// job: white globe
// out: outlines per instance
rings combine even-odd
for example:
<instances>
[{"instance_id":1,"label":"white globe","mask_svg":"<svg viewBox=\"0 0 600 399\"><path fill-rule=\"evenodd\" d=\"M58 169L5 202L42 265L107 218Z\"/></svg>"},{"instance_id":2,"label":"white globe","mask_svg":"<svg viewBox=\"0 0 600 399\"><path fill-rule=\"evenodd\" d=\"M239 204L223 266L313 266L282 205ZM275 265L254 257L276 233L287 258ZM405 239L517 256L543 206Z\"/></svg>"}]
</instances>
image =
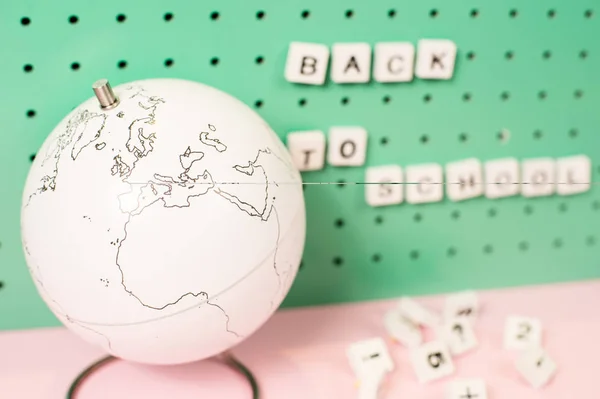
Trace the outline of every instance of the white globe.
<instances>
[{"instance_id":1,"label":"white globe","mask_svg":"<svg viewBox=\"0 0 600 399\"><path fill-rule=\"evenodd\" d=\"M121 85L113 89L121 103L114 109L103 112L94 96L72 111L47 137L31 168L24 190L21 214L22 241L29 270L41 297L61 322L85 340L102 346L110 354L132 361L153 364L177 364L203 359L220 353L241 342L264 324L284 299L296 275L305 243L305 208L300 176L281 140L258 114L232 96L206 85L178 79L148 79Z\"/></svg>"}]
</instances>

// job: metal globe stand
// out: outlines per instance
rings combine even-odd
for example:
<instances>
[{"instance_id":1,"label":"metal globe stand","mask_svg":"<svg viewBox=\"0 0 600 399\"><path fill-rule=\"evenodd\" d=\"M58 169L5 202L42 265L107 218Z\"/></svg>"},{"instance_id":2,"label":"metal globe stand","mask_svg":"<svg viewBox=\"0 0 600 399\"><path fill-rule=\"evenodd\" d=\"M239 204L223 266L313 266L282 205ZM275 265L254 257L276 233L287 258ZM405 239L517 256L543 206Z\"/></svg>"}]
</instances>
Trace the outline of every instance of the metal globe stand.
<instances>
[{"instance_id":1,"label":"metal globe stand","mask_svg":"<svg viewBox=\"0 0 600 399\"><path fill-rule=\"evenodd\" d=\"M230 353L226 352L213 358L226 365L244 376L250 385L252 390L252 399L259 399L259 389L257 381L249 369L238 360ZM81 372L71 384L67 393L66 399L76 399L77 392L84 382L96 371L100 368L118 359L116 357L109 355L95 362Z\"/></svg>"}]
</instances>

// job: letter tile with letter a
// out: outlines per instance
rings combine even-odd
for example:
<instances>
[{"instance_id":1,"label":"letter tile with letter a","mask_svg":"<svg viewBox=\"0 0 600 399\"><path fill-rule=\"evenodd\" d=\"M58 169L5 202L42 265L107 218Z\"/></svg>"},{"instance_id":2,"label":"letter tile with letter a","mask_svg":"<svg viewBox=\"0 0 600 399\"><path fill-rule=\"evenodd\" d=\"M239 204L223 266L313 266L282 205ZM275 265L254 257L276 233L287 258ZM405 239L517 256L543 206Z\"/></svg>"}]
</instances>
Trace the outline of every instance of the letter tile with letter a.
<instances>
[{"instance_id":1,"label":"letter tile with letter a","mask_svg":"<svg viewBox=\"0 0 600 399\"><path fill-rule=\"evenodd\" d=\"M323 85L326 77L329 60L329 48L322 44L298 42L291 42L288 51L285 72L285 77L288 82L312 85Z\"/></svg>"},{"instance_id":2,"label":"letter tile with letter a","mask_svg":"<svg viewBox=\"0 0 600 399\"><path fill-rule=\"evenodd\" d=\"M329 131L328 163L334 166L361 166L365 163L367 143L367 133L365 129L361 127L356 127L351 126L347 127L331 127Z\"/></svg>"},{"instance_id":3,"label":"letter tile with letter a","mask_svg":"<svg viewBox=\"0 0 600 399\"><path fill-rule=\"evenodd\" d=\"M518 316L509 316L506 321L504 335L504 348L510 350L522 350L534 347L540 347L542 344L542 326L540 320L534 318Z\"/></svg>"},{"instance_id":4,"label":"letter tile with letter a","mask_svg":"<svg viewBox=\"0 0 600 399\"><path fill-rule=\"evenodd\" d=\"M455 369L448 347L443 341L430 341L417 348L411 350L410 359L414 370L420 383L425 383L445 377L454 373Z\"/></svg>"},{"instance_id":5,"label":"letter tile with letter a","mask_svg":"<svg viewBox=\"0 0 600 399\"><path fill-rule=\"evenodd\" d=\"M522 183L521 192L524 197L529 197L548 196L554 194L555 190L555 161L551 158L535 158L522 161Z\"/></svg>"},{"instance_id":6,"label":"letter tile with letter a","mask_svg":"<svg viewBox=\"0 0 600 399\"><path fill-rule=\"evenodd\" d=\"M403 195L402 180L403 182L402 167L395 165L368 167L365 176L366 181L365 190L366 201L371 207L385 206L399 204L403 201ZM381 183L379 184L371 184L373 183Z\"/></svg>"},{"instance_id":7,"label":"letter tile with letter a","mask_svg":"<svg viewBox=\"0 0 600 399\"><path fill-rule=\"evenodd\" d=\"M411 204L438 202L443 199L443 172L442 167L438 164L423 164L421 165L412 165L406 167L406 180L407 184L406 191L406 201Z\"/></svg>"},{"instance_id":8,"label":"letter tile with letter a","mask_svg":"<svg viewBox=\"0 0 600 399\"><path fill-rule=\"evenodd\" d=\"M440 79L445 80L450 79L453 75L457 49L455 43L449 40L439 39L423 39L418 42L416 69L415 74L421 79Z\"/></svg>"},{"instance_id":9,"label":"letter tile with letter a","mask_svg":"<svg viewBox=\"0 0 600 399\"><path fill-rule=\"evenodd\" d=\"M414 70L414 62L415 52L414 45L409 42L384 42L375 44L375 56L373 76L376 81L381 82L408 82L413 80Z\"/></svg>"},{"instance_id":10,"label":"letter tile with letter a","mask_svg":"<svg viewBox=\"0 0 600 399\"><path fill-rule=\"evenodd\" d=\"M485 164L485 194L487 198L492 199L513 196L519 194L520 184L519 161L514 158L504 158L487 161Z\"/></svg>"},{"instance_id":11,"label":"letter tile with letter a","mask_svg":"<svg viewBox=\"0 0 600 399\"><path fill-rule=\"evenodd\" d=\"M295 165L299 171L313 171L322 169L324 166L326 141L324 132L317 130L311 131L302 131L292 132L287 135L287 144L290 154Z\"/></svg>"},{"instance_id":12,"label":"letter tile with letter a","mask_svg":"<svg viewBox=\"0 0 600 399\"><path fill-rule=\"evenodd\" d=\"M481 379L460 379L451 382L448 384L447 399L488 399L485 381Z\"/></svg>"},{"instance_id":13,"label":"letter tile with letter a","mask_svg":"<svg viewBox=\"0 0 600 399\"><path fill-rule=\"evenodd\" d=\"M370 80L371 68L371 46L367 43L337 43L332 46L332 57L331 78L334 83L365 83Z\"/></svg>"},{"instance_id":14,"label":"letter tile with letter a","mask_svg":"<svg viewBox=\"0 0 600 399\"><path fill-rule=\"evenodd\" d=\"M532 348L524 352L523 352L516 362L516 369L527 382L534 388L540 388L549 383L552 378L555 374L557 370L557 365L542 348Z\"/></svg>"},{"instance_id":15,"label":"letter tile with letter a","mask_svg":"<svg viewBox=\"0 0 600 399\"><path fill-rule=\"evenodd\" d=\"M446 166L447 195L451 201L460 201L480 196L483 194L483 185L482 166L480 160L473 158L449 163Z\"/></svg>"},{"instance_id":16,"label":"letter tile with letter a","mask_svg":"<svg viewBox=\"0 0 600 399\"><path fill-rule=\"evenodd\" d=\"M588 191L591 185L591 161L589 157L585 155L574 156L559 158L557 160L557 193L560 195L570 195L582 193Z\"/></svg>"}]
</instances>

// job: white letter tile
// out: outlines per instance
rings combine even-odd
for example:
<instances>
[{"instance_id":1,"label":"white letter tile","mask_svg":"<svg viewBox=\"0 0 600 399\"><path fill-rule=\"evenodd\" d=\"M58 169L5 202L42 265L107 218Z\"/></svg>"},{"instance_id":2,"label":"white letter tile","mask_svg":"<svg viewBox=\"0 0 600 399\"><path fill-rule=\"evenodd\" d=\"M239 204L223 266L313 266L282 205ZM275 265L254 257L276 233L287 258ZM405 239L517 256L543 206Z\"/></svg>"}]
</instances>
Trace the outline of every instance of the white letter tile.
<instances>
[{"instance_id":1,"label":"white letter tile","mask_svg":"<svg viewBox=\"0 0 600 399\"><path fill-rule=\"evenodd\" d=\"M418 42L416 69L416 76L422 79L450 79L453 75L457 49L455 43L449 40L443 40L423 39Z\"/></svg>"},{"instance_id":2,"label":"white letter tile","mask_svg":"<svg viewBox=\"0 0 600 399\"><path fill-rule=\"evenodd\" d=\"M402 315L415 324L420 326L437 327L441 322L440 317L436 313L420 304L411 298L403 297L398 301L398 309Z\"/></svg>"},{"instance_id":3,"label":"white letter tile","mask_svg":"<svg viewBox=\"0 0 600 399\"><path fill-rule=\"evenodd\" d=\"M454 373L455 369L450 353L446 345L443 341L430 341L417 348L411 350L410 356L412 365L417 377L419 383L425 383L445 377Z\"/></svg>"},{"instance_id":4,"label":"white letter tile","mask_svg":"<svg viewBox=\"0 0 600 399\"><path fill-rule=\"evenodd\" d=\"M313 130L315 131L304 131L292 132L287 135L287 145L291 156L295 164L299 171L310 171L319 170L324 168L326 140L323 131Z\"/></svg>"},{"instance_id":5,"label":"white letter tile","mask_svg":"<svg viewBox=\"0 0 600 399\"><path fill-rule=\"evenodd\" d=\"M367 43L337 43L332 46L332 57L331 78L334 83L365 83L370 80L371 68L371 46Z\"/></svg>"},{"instance_id":6,"label":"white letter tile","mask_svg":"<svg viewBox=\"0 0 600 399\"><path fill-rule=\"evenodd\" d=\"M520 185L519 163L517 159L513 158L505 158L488 161L485 164L485 194L488 199L493 199L517 195L519 193Z\"/></svg>"},{"instance_id":7,"label":"white letter tile","mask_svg":"<svg viewBox=\"0 0 600 399\"><path fill-rule=\"evenodd\" d=\"M375 80L379 82L408 82L413 80L415 50L413 44L409 42L384 42L375 44L375 58L373 75Z\"/></svg>"},{"instance_id":8,"label":"white letter tile","mask_svg":"<svg viewBox=\"0 0 600 399\"><path fill-rule=\"evenodd\" d=\"M477 159L472 158L449 163L446 166L447 195L451 201L460 201L480 196L483 194L483 186L482 169L481 162Z\"/></svg>"},{"instance_id":9,"label":"white letter tile","mask_svg":"<svg viewBox=\"0 0 600 399\"><path fill-rule=\"evenodd\" d=\"M560 195L571 195L585 192L589 190L591 185L591 161L589 157L585 155L579 155L577 156L565 157L557 159L557 193Z\"/></svg>"},{"instance_id":10,"label":"white letter tile","mask_svg":"<svg viewBox=\"0 0 600 399\"><path fill-rule=\"evenodd\" d=\"M455 318L462 317L466 318L471 321L474 321L479 311L479 303L477 295L474 291L463 291L454 294L448 295L445 302L444 316L445 320L451 320Z\"/></svg>"},{"instance_id":11,"label":"white letter tile","mask_svg":"<svg viewBox=\"0 0 600 399\"><path fill-rule=\"evenodd\" d=\"M554 194L555 190L555 161L551 158L535 158L522 161L522 185L521 192L524 197L529 197L548 196Z\"/></svg>"},{"instance_id":12,"label":"white letter tile","mask_svg":"<svg viewBox=\"0 0 600 399\"><path fill-rule=\"evenodd\" d=\"M394 368L393 361L388 351L387 346L382 338L377 337L356 342L350 345L347 350L347 356L351 367L358 378L360 379L364 376L369 376L376 375L380 373L391 372Z\"/></svg>"},{"instance_id":13,"label":"white letter tile","mask_svg":"<svg viewBox=\"0 0 600 399\"><path fill-rule=\"evenodd\" d=\"M401 167L396 165L387 165L367 168L365 179L367 183L372 183L376 182L382 184L366 184L365 187L366 202L373 207L392 205L399 204L403 201L403 190L402 183L403 179ZM392 182L395 184L384 184Z\"/></svg>"},{"instance_id":14,"label":"white letter tile","mask_svg":"<svg viewBox=\"0 0 600 399\"><path fill-rule=\"evenodd\" d=\"M522 350L537 347L541 347L542 343L542 327L541 323L538 319L518 316L509 316L506 321L504 336L504 343L505 349L512 350Z\"/></svg>"},{"instance_id":15,"label":"white letter tile","mask_svg":"<svg viewBox=\"0 0 600 399\"><path fill-rule=\"evenodd\" d=\"M441 166L437 164L424 164L420 165L406 166L406 195L406 201L411 204L438 202L443 199L443 171Z\"/></svg>"},{"instance_id":16,"label":"white letter tile","mask_svg":"<svg viewBox=\"0 0 600 399\"><path fill-rule=\"evenodd\" d=\"M472 350L478 346L478 341L475 335L475 333L471 324L466 318L457 318L456 319L447 321L440 329L439 333L440 335L440 339L446 343L452 355L459 355Z\"/></svg>"},{"instance_id":17,"label":"white letter tile","mask_svg":"<svg viewBox=\"0 0 600 399\"><path fill-rule=\"evenodd\" d=\"M384 314L384 326L390 336L397 342L408 348L412 348L417 347L422 344L423 339L421 331L418 325L409 320L399 309L393 309Z\"/></svg>"},{"instance_id":18,"label":"white letter tile","mask_svg":"<svg viewBox=\"0 0 600 399\"><path fill-rule=\"evenodd\" d=\"M328 163L334 166L361 166L365 163L367 142L367 133L365 129L361 127L332 127L329 131Z\"/></svg>"},{"instance_id":19,"label":"white letter tile","mask_svg":"<svg viewBox=\"0 0 600 399\"><path fill-rule=\"evenodd\" d=\"M488 399L485 381L481 379L461 379L459 380L455 380L448 384L447 399Z\"/></svg>"},{"instance_id":20,"label":"white letter tile","mask_svg":"<svg viewBox=\"0 0 600 399\"><path fill-rule=\"evenodd\" d=\"M285 77L289 82L313 85L324 85L329 59L329 48L322 44L295 42L291 42L289 47L288 52L285 70Z\"/></svg>"},{"instance_id":21,"label":"white letter tile","mask_svg":"<svg viewBox=\"0 0 600 399\"><path fill-rule=\"evenodd\" d=\"M523 352L516 362L516 367L518 371L527 382L534 388L540 388L550 382L557 370L557 365L542 348L533 348Z\"/></svg>"}]
</instances>

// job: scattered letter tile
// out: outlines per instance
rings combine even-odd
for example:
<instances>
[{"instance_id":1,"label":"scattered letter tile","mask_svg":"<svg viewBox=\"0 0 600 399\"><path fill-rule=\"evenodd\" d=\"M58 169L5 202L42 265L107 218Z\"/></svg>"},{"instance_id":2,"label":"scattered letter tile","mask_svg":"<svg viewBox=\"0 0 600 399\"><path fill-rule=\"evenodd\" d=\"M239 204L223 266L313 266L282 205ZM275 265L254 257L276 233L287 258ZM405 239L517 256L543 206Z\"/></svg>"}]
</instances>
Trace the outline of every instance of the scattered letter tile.
<instances>
[{"instance_id":1,"label":"scattered letter tile","mask_svg":"<svg viewBox=\"0 0 600 399\"><path fill-rule=\"evenodd\" d=\"M292 132L287 135L287 145L291 156L295 164L299 171L310 171L319 170L324 168L326 140L323 131L313 130L315 131L302 131Z\"/></svg>"},{"instance_id":2,"label":"scattered letter tile","mask_svg":"<svg viewBox=\"0 0 600 399\"><path fill-rule=\"evenodd\" d=\"M522 161L522 183L521 192L524 197L548 196L554 194L555 190L555 161L551 158L535 158Z\"/></svg>"},{"instance_id":3,"label":"scattered letter tile","mask_svg":"<svg viewBox=\"0 0 600 399\"><path fill-rule=\"evenodd\" d=\"M332 46L332 57L331 78L334 83L365 83L370 80L371 68L371 46L367 43L337 43Z\"/></svg>"},{"instance_id":4,"label":"scattered letter tile","mask_svg":"<svg viewBox=\"0 0 600 399\"><path fill-rule=\"evenodd\" d=\"M475 319L479 311L479 303L477 295L474 291L465 291L452 294L447 296L445 302L444 317L447 321L458 317L465 317L472 321Z\"/></svg>"},{"instance_id":5,"label":"scattered letter tile","mask_svg":"<svg viewBox=\"0 0 600 399\"><path fill-rule=\"evenodd\" d=\"M443 174L442 167L437 164L424 164L422 165L412 165L406 167L406 182L408 183L406 187L406 201L411 204L438 202L443 199Z\"/></svg>"},{"instance_id":6,"label":"scattered letter tile","mask_svg":"<svg viewBox=\"0 0 600 399\"><path fill-rule=\"evenodd\" d=\"M295 42L291 42L289 47L288 52L285 70L285 77L289 82L314 85L324 85L329 59L329 51L328 47L322 44Z\"/></svg>"},{"instance_id":7,"label":"scattered letter tile","mask_svg":"<svg viewBox=\"0 0 600 399\"><path fill-rule=\"evenodd\" d=\"M443 40L423 39L418 42L416 69L416 76L422 79L450 79L453 75L457 49L455 43L449 40Z\"/></svg>"},{"instance_id":8,"label":"scattered letter tile","mask_svg":"<svg viewBox=\"0 0 600 399\"><path fill-rule=\"evenodd\" d=\"M431 341L411 350L410 358L414 370L420 383L424 383L439 379L450 375L454 373L455 369L449 350L443 341Z\"/></svg>"},{"instance_id":9,"label":"scattered letter tile","mask_svg":"<svg viewBox=\"0 0 600 399\"><path fill-rule=\"evenodd\" d=\"M361 166L365 163L367 143L367 133L365 129L361 127L333 127L329 129L328 163L334 166Z\"/></svg>"},{"instance_id":10,"label":"scattered letter tile","mask_svg":"<svg viewBox=\"0 0 600 399\"><path fill-rule=\"evenodd\" d=\"M402 315L415 324L422 326L435 327L439 325L441 321L438 315L412 299L407 297L402 297L398 303L398 308Z\"/></svg>"},{"instance_id":11,"label":"scattered letter tile","mask_svg":"<svg viewBox=\"0 0 600 399\"><path fill-rule=\"evenodd\" d=\"M487 391L485 381L481 379L460 379L451 382L448 384L447 399L487 399Z\"/></svg>"},{"instance_id":12,"label":"scattered letter tile","mask_svg":"<svg viewBox=\"0 0 600 399\"><path fill-rule=\"evenodd\" d=\"M403 345L410 348L417 347L422 344L423 339L421 331L418 325L409 320L406 316L403 315L399 309L392 309L385 314L384 319L384 326L388 333L394 340Z\"/></svg>"},{"instance_id":13,"label":"scattered letter tile","mask_svg":"<svg viewBox=\"0 0 600 399\"><path fill-rule=\"evenodd\" d=\"M518 316L509 316L506 321L504 336L504 345L506 349L524 350L525 349L535 347L541 347L542 343L542 327L541 323L538 319Z\"/></svg>"},{"instance_id":14,"label":"scattered letter tile","mask_svg":"<svg viewBox=\"0 0 600 399\"><path fill-rule=\"evenodd\" d=\"M591 185L591 162L589 157L585 155L576 155L578 156L565 157L557 159L557 193L560 195L569 195L576 194L588 191Z\"/></svg>"},{"instance_id":15,"label":"scattered letter tile","mask_svg":"<svg viewBox=\"0 0 600 399\"><path fill-rule=\"evenodd\" d=\"M446 167L447 194L450 200L455 201L460 201L480 196L483 194L483 186L482 169L481 162L477 159L471 158L465 160L448 163Z\"/></svg>"},{"instance_id":16,"label":"scattered letter tile","mask_svg":"<svg viewBox=\"0 0 600 399\"><path fill-rule=\"evenodd\" d=\"M471 324L466 318L457 318L455 319L446 321L440 329L440 339L446 343L452 355L459 355L469 351L477 347L478 343L475 333Z\"/></svg>"},{"instance_id":17,"label":"scattered letter tile","mask_svg":"<svg viewBox=\"0 0 600 399\"><path fill-rule=\"evenodd\" d=\"M366 202L373 207L399 204L403 201L402 170L400 166L394 165L368 167L365 178L367 183L365 187ZM372 183L382 183L380 184L370 184Z\"/></svg>"},{"instance_id":18,"label":"scattered letter tile","mask_svg":"<svg viewBox=\"0 0 600 399\"><path fill-rule=\"evenodd\" d=\"M505 158L488 161L485 164L485 194L488 199L493 199L517 195L519 193L520 185L519 163L517 159L513 158Z\"/></svg>"},{"instance_id":19,"label":"scattered letter tile","mask_svg":"<svg viewBox=\"0 0 600 399\"><path fill-rule=\"evenodd\" d=\"M557 365L542 348L532 348L522 353L518 360L516 362L516 367L518 371L527 382L534 388L540 388L549 383L552 378L555 374L557 370Z\"/></svg>"},{"instance_id":20,"label":"scattered letter tile","mask_svg":"<svg viewBox=\"0 0 600 399\"><path fill-rule=\"evenodd\" d=\"M351 367L356 375L360 378L367 375L376 375L379 373L391 372L394 368L394 364L384 340L378 337L356 342L350 345L347 350L347 356Z\"/></svg>"},{"instance_id":21,"label":"scattered letter tile","mask_svg":"<svg viewBox=\"0 0 600 399\"><path fill-rule=\"evenodd\" d=\"M413 80L415 51L413 43L408 42L382 42L375 45L374 79L379 82L408 82Z\"/></svg>"}]
</instances>

